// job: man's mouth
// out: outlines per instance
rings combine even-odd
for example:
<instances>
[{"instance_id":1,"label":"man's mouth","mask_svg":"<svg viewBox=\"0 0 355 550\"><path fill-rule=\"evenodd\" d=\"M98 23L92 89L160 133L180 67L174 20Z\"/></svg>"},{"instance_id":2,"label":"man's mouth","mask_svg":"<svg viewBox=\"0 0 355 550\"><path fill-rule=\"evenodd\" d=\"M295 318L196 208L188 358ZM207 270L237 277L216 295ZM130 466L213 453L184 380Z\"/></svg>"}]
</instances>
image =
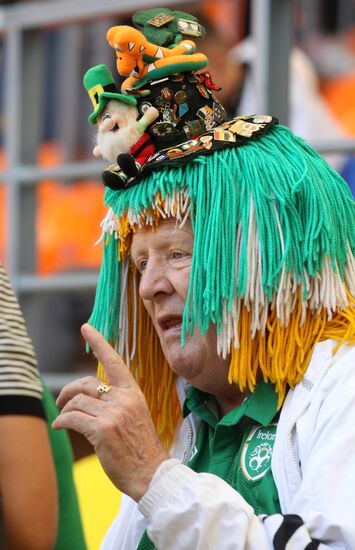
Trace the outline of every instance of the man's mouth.
<instances>
[{"instance_id":1,"label":"man's mouth","mask_svg":"<svg viewBox=\"0 0 355 550\"><path fill-rule=\"evenodd\" d=\"M175 330L180 330L182 325L182 316L164 316L159 319L158 323L161 329L165 332Z\"/></svg>"},{"instance_id":2,"label":"man's mouth","mask_svg":"<svg viewBox=\"0 0 355 550\"><path fill-rule=\"evenodd\" d=\"M110 131L111 132L115 132L119 131L119 125L116 123Z\"/></svg>"}]
</instances>

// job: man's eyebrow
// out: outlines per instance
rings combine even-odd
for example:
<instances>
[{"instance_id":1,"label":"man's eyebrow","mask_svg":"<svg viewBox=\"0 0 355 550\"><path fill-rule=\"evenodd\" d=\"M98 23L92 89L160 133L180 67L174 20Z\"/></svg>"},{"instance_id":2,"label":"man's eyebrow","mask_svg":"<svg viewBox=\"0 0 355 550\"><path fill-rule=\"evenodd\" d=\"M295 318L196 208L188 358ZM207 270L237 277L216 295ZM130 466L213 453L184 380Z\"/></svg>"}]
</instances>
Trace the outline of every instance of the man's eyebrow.
<instances>
[{"instance_id":1,"label":"man's eyebrow","mask_svg":"<svg viewBox=\"0 0 355 550\"><path fill-rule=\"evenodd\" d=\"M130 256L130 257L133 262L136 256L137 258L137 256L139 252L140 251L136 251L132 248L134 247L131 247Z\"/></svg>"},{"instance_id":2,"label":"man's eyebrow","mask_svg":"<svg viewBox=\"0 0 355 550\"><path fill-rule=\"evenodd\" d=\"M130 250L130 255L133 260L137 257L146 252L146 249L143 244L138 244L134 245L132 242Z\"/></svg>"}]
</instances>

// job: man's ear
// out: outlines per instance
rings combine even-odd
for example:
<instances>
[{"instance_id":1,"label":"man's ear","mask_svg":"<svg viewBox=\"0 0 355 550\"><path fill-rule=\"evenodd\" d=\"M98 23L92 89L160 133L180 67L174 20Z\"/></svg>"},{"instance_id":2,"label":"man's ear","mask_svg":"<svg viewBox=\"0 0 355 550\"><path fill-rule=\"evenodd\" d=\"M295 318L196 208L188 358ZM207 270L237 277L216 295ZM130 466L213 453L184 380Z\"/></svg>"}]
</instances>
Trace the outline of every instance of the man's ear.
<instances>
[{"instance_id":1,"label":"man's ear","mask_svg":"<svg viewBox=\"0 0 355 550\"><path fill-rule=\"evenodd\" d=\"M93 155L97 158L102 158L101 150L99 146L97 145L96 145L93 150Z\"/></svg>"}]
</instances>

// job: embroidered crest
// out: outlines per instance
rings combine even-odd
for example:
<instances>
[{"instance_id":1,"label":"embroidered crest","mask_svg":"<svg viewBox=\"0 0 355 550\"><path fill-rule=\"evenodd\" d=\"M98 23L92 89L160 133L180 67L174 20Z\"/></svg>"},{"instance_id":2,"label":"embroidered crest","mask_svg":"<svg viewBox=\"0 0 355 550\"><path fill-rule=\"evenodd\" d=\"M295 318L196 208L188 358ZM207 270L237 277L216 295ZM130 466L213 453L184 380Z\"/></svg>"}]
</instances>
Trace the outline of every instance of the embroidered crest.
<instances>
[{"instance_id":1,"label":"embroidered crest","mask_svg":"<svg viewBox=\"0 0 355 550\"><path fill-rule=\"evenodd\" d=\"M273 423L266 427L258 425L252 429L244 445L241 456L241 468L246 479L253 481L262 478L266 473L270 469L274 443L275 443L277 423Z\"/></svg>"}]
</instances>

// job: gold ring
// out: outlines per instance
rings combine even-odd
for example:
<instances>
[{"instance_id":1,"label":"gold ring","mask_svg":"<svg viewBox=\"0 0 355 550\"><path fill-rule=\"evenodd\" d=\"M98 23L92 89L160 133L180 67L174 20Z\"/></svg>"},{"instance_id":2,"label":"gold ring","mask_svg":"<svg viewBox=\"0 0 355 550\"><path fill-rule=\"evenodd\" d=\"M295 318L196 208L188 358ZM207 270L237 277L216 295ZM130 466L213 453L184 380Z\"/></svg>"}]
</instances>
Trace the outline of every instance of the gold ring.
<instances>
[{"instance_id":1,"label":"gold ring","mask_svg":"<svg viewBox=\"0 0 355 550\"><path fill-rule=\"evenodd\" d=\"M108 385L104 383L100 383L96 388L96 393L100 399L103 393L107 393L111 390L111 386Z\"/></svg>"}]
</instances>

